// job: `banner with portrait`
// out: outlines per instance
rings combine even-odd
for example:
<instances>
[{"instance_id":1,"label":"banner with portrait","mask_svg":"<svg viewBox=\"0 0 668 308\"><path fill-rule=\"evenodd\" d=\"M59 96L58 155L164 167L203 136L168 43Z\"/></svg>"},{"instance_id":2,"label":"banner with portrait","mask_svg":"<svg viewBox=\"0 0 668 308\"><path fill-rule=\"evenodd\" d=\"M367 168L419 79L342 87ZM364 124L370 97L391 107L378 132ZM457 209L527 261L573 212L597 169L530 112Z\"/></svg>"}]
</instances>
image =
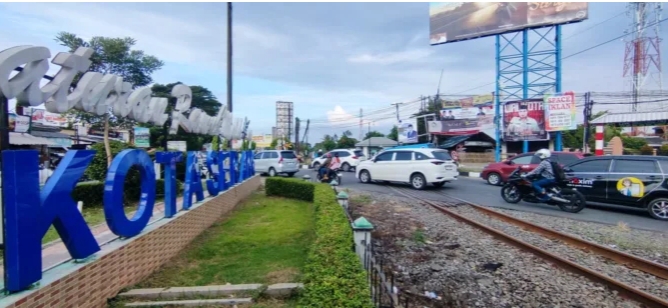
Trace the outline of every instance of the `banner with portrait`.
<instances>
[{"instance_id":1,"label":"banner with portrait","mask_svg":"<svg viewBox=\"0 0 668 308\"><path fill-rule=\"evenodd\" d=\"M542 99L527 99L529 100L514 101L506 102L503 106L503 138L505 142L516 141L529 141L548 140L549 136L545 128L545 116L543 107L544 103Z\"/></svg>"},{"instance_id":2,"label":"banner with portrait","mask_svg":"<svg viewBox=\"0 0 668 308\"><path fill-rule=\"evenodd\" d=\"M399 122L397 126L398 130L398 142L403 144L412 143L417 143L418 141L417 123L417 119L406 119Z\"/></svg>"},{"instance_id":3,"label":"banner with portrait","mask_svg":"<svg viewBox=\"0 0 668 308\"><path fill-rule=\"evenodd\" d=\"M545 130L549 132L554 131L564 131L577 129L576 114L576 105L574 92L566 92L562 94L549 94L544 97L545 125Z\"/></svg>"}]
</instances>

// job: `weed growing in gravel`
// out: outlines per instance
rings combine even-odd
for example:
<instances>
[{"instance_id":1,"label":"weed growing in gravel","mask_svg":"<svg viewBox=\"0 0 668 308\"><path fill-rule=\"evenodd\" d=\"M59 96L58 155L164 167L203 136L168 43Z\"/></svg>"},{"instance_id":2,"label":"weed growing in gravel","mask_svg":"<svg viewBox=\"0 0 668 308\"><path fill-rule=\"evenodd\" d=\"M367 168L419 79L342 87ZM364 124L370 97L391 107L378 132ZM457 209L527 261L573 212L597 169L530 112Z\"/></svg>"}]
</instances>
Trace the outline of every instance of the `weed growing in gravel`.
<instances>
[{"instance_id":1,"label":"weed growing in gravel","mask_svg":"<svg viewBox=\"0 0 668 308\"><path fill-rule=\"evenodd\" d=\"M356 204L361 205L366 205L372 202L372 200L370 196L366 195L354 195L353 197L352 195L350 201Z\"/></svg>"},{"instance_id":2,"label":"weed growing in gravel","mask_svg":"<svg viewBox=\"0 0 668 308\"><path fill-rule=\"evenodd\" d=\"M412 236L413 240L418 243L423 244L426 242L426 236L423 230L421 229L417 229L413 232Z\"/></svg>"},{"instance_id":3,"label":"weed growing in gravel","mask_svg":"<svg viewBox=\"0 0 668 308\"><path fill-rule=\"evenodd\" d=\"M619 231L626 232L630 231L630 229L627 223L623 222L624 221L619 221L617 224L617 228Z\"/></svg>"}]
</instances>

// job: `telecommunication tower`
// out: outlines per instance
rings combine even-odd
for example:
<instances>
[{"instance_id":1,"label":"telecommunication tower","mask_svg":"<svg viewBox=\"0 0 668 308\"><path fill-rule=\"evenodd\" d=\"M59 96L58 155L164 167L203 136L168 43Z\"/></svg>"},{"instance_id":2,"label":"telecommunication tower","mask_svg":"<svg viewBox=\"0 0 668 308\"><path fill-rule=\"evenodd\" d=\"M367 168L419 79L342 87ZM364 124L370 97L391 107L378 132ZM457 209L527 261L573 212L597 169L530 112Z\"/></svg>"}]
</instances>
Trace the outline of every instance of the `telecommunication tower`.
<instances>
[{"instance_id":1,"label":"telecommunication tower","mask_svg":"<svg viewBox=\"0 0 668 308\"><path fill-rule=\"evenodd\" d=\"M632 112L638 111L638 103L641 99L641 90L662 90L662 68L660 46L661 41L660 32L660 23L662 11L662 3L658 2L633 2L628 4L627 9L627 14L633 21L626 33L630 33L629 37L626 41L623 76L627 78L632 90L633 103L632 105ZM660 108L665 106L648 106L648 110Z\"/></svg>"}]
</instances>

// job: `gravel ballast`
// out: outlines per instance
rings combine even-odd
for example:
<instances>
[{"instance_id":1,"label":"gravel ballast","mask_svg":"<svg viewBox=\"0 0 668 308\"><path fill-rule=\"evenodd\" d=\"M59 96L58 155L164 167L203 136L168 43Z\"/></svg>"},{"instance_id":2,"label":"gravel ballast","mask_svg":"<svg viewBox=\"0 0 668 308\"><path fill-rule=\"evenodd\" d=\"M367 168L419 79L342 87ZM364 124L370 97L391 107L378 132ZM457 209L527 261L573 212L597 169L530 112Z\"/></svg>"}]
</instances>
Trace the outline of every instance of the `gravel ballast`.
<instances>
[{"instance_id":1,"label":"gravel ballast","mask_svg":"<svg viewBox=\"0 0 668 308\"><path fill-rule=\"evenodd\" d=\"M544 260L499 241L479 230L462 223L414 200L386 195L368 195L351 191L351 203L354 218L363 215L376 226L374 237L381 246L376 249L386 260L395 265L398 289L422 294L426 291L433 292L443 299L431 307L640 307L637 303L623 299L604 286L556 267Z\"/></svg>"}]
</instances>

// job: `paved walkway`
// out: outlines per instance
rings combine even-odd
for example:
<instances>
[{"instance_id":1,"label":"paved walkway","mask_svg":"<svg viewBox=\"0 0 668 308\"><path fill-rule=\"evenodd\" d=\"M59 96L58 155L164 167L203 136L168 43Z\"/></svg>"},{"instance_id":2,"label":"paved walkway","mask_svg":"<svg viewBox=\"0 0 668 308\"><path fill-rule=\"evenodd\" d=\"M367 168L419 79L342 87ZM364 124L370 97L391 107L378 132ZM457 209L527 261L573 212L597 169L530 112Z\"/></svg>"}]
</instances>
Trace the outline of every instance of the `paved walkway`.
<instances>
[{"instance_id":1,"label":"paved walkway","mask_svg":"<svg viewBox=\"0 0 668 308\"><path fill-rule=\"evenodd\" d=\"M67 249L62 241L57 240L43 245L42 254L42 261L43 271L49 269L72 259ZM111 232L106 222L90 228L97 242L100 246L118 238L118 236ZM160 202L155 204L152 217L148 223L164 218L164 202ZM183 197L178 197L176 201L177 203L177 210L178 212L181 208ZM0 266L0 276L4 275L4 268ZM205 187L204 192L205 199L209 195ZM127 214L129 216L134 215L135 211Z\"/></svg>"}]
</instances>

